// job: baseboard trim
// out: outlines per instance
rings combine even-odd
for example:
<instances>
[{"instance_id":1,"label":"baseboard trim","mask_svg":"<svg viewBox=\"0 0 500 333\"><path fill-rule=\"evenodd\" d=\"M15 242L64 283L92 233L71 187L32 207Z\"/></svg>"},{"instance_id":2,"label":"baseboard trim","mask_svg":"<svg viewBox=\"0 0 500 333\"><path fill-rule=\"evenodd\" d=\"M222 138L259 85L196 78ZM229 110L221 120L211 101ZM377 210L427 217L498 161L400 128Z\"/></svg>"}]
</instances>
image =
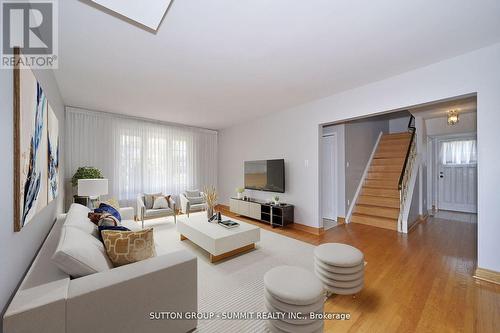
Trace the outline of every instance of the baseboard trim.
<instances>
[{"instance_id":1,"label":"baseboard trim","mask_svg":"<svg viewBox=\"0 0 500 333\"><path fill-rule=\"evenodd\" d=\"M491 270L486 269L477 267L473 276L476 279L496 284L500 285L500 272L498 272Z\"/></svg>"},{"instance_id":2,"label":"baseboard trim","mask_svg":"<svg viewBox=\"0 0 500 333\"><path fill-rule=\"evenodd\" d=\"M288 225L292 228L296 230L298 230L310 233L316 235L321 235L325 232L323 227L319 228L309 226L301 224L295 223Z\"/></svg>"},{"instance_id":3,"label":"baseboard trim","mask_svg":"<svg viewBox=\"0 0 500 333\"><path fill-rule=\"evenodd\" d=\"M423 214L425 215L419 215L415 221L411 224L409 228L408 233L416 228L416 226L422 222L426 221L428 217L428 214Z\"/></svg>"},{"instance_id":4,"label":"baseboard trim","mask_svg":"<svg viewBox=\"0 0 500 333\"><path fill-rule=\"evenodd\" d=\"M218 210L224 210L228 211L230 210L228 205L219 204L215 206L215 209Z\"/></svg>"}]
</instances>

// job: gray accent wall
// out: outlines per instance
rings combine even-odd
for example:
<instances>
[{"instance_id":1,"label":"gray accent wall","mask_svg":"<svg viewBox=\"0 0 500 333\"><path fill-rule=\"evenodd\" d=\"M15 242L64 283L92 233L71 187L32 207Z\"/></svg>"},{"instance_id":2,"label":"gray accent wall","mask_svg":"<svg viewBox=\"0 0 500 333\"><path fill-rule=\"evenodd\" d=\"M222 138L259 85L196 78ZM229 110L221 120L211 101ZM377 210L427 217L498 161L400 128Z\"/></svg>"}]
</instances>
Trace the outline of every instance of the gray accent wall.
<instances>
[{"instance_id":1,"label":"gray accent wall","mask_svg":"<svg viewBox=\"0 0 500 333\"><path fill-rule=\"evenodd\" d=\"M53 224L57 215L62 212L64 197L63 175L64 165L64 136L65 130L64 105L58 87L51 70L41 70L35 71L35 75L41 84L58 119L60 140L60 192L58 198L52 202L44 209L27 225L19 232L13 232L13 70L1 69L0 74L0 144L2 155L0 162L0 182L2 189L0 203L0 210L2 218L0 224L0 309L1 313L0 324L0 333L3 325L1 319L8 303Z\"/></svg>"},{"instance_id":2,"label":"gray accent wall","mask_svg":"<svg viewBox=\"0 0 500 333\"><path fill-rule=\"evenodd\" d=\"M347 212L355 194L377 140L380 132L389 133L389 120L385 119L380 119L369 118L347 123L345 129L345 159L346 163L345 180L345 206Z\"/></svg>"}]
</instances>

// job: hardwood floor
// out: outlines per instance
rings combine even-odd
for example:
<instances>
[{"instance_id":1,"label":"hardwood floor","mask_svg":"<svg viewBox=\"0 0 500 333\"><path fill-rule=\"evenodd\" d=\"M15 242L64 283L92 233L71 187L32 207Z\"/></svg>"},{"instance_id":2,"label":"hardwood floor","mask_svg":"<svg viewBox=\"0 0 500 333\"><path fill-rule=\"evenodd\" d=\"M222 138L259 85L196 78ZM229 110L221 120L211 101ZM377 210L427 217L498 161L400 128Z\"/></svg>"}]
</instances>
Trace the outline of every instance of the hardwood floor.
<instances>
[{"instance_id":1,"label":"hardwood floor","mask_svg":"<svg viewBox=\"0 0 500 333\"><path fill-rule=\"evenodd\" d=\"M282 229L272 229L267 225L247 218L237 217L246 221L260 226L265 229L315 245L330 242L338 242L352 245L364 252L367 263L365 274L365 286L362 292L354 296L335 295L329 298L325 305L325 312L337 312L350 313L351 319L343 321L325 321L325 332L500 332L500 285L479 281L472 277L476 263L476 242L477 226L473 219L453 220L437 217L432 217L416 226L409 235L404 235L380 228L353 223L341 225L328 230L322 235L318 236L290 228ZM229 216L235 215L224 211Z\"/></svg>"}]
</instances>

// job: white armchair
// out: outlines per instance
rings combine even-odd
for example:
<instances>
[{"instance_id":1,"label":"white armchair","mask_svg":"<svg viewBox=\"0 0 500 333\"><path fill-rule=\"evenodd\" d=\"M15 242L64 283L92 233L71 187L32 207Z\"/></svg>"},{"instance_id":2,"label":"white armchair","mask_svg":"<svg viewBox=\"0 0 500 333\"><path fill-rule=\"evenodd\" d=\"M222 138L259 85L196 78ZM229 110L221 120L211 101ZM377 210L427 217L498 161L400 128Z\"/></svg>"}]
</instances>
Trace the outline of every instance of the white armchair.
<instances>
[{"instance_id":1,"label":"white armchair","mask_svg":"<svg viewBox=\"0 0 500 333\"><path fill-rule=\"evenodd\" d=\"M170 196L168 204L170 204L168 208L155 209L151 207L147 207L145 203L145 194L139 194L137 198L137 216L140 221L144 221L146 219L156 218L170 216L174 215L174 221L176 224L176 203L174 199Z\"/></svg>"},{"instance_id":2,"label":"white armchair","mask_svg":"<svg viewBox=\"0 0 500 333\"><path fill-rule=\"evenodd\" d=\"M188 218L190 212L195 211L206 210L206 201L204 195L204 193L197 190L193 191L187 191L180 194L181 209L183 213L187 214Z\"/></svg>"}]
</instances>

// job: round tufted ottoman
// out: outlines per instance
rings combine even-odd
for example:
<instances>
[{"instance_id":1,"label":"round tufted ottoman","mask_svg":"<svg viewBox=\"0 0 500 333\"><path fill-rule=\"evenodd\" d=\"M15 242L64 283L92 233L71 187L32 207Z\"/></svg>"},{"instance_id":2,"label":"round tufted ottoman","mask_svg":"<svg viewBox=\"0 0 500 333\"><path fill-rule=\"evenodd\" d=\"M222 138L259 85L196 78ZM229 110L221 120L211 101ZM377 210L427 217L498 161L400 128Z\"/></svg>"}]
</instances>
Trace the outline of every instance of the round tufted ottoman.
<instances>
[{"instance_id":1,"label":"round tufted ottoman","mask_svg":"<svg viewBox=\"0 0 500 333\"><path fill-rule=\"evenodd\" d=\"M319 246L314 250L315 262L315 271L316 275L324 285L325 289L335 294L348 295L357 293L363 288L364 278L364 257L363 253L354 247L345 244L335 243L327 243Z\"/></svg>"},{"instance_id":2,"label":"round tufted ottoman","mask_svg":"<svg viewBox=\"0 0 500 333\"><path fill-rule=\"evenodd\" d=\"M271 330L275 332L304 333L311 333L322 332L323 326L323 321L313 318L309 318L309 313L323 313L324 293L323 283L314 274L303 268L292 266L280 266L272 269L267 272L264 277L265 295L265 305L267 310L272 313L277 313L283 315L276 319L269 320ZM302 318L296 318L288 314L296 314L298 313L303 314Z\"/></svg>"}]
</instances>

